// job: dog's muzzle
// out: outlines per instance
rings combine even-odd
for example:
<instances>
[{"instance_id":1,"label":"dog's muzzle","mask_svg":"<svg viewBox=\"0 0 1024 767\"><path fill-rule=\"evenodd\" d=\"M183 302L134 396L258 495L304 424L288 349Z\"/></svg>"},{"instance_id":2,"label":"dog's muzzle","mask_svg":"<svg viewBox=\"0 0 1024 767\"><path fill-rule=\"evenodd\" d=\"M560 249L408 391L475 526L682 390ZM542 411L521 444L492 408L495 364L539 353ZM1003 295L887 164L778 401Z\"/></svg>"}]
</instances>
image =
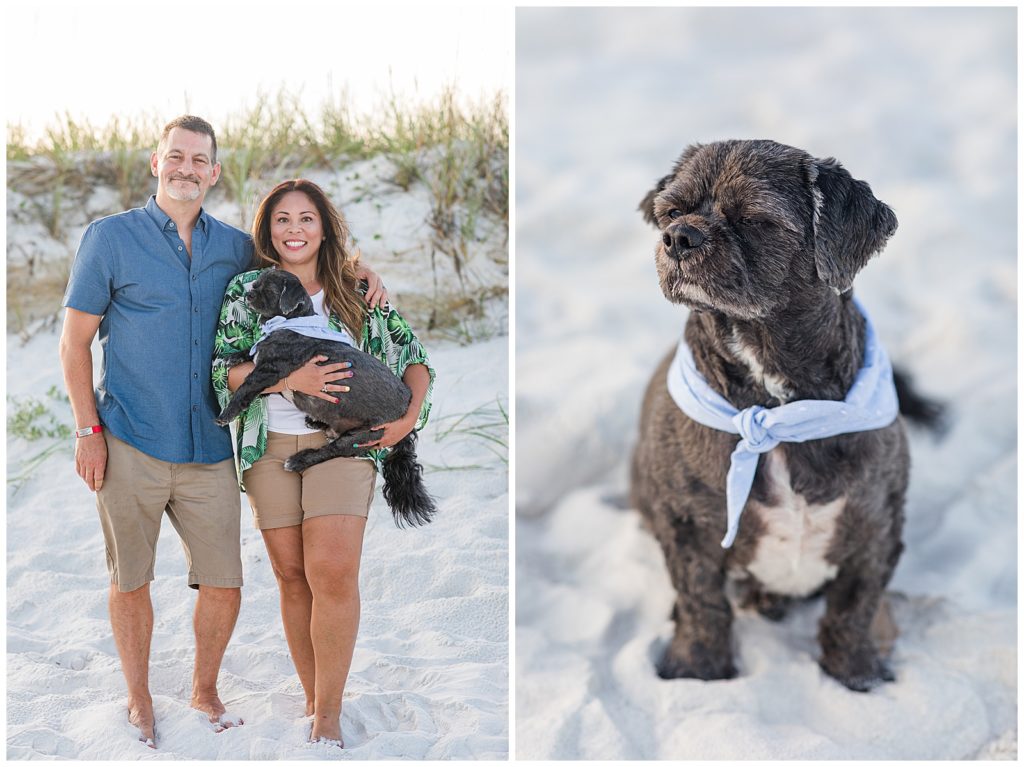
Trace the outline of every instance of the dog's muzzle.
<instances>
[{"instance_id":1,"label":"dog's muzzle","mask_svg":"<svg viewBox=\"0 0 1024 767\"><path fill-rule=\"evenodd\" d=\"M666 255L677 261L681 261L694 253L705 241L705 236L696 228L686 224L673 224L664 231L662 239Z\"/></svg>"}]
</instances>

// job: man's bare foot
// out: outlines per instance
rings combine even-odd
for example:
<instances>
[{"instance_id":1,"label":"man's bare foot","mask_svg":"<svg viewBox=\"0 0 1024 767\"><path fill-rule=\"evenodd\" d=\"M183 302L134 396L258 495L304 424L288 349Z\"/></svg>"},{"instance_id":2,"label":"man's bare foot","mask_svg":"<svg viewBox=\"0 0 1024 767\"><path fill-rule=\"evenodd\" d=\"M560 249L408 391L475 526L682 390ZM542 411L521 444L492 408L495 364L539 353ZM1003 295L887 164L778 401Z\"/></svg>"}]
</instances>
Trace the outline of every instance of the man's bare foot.
<instances>
[{"instance_id":1,"label":"man's bare foot","mask_svg":"<svg viewBox=\"0 0 1024 767\"><path fill-rule=\"evenodd\" d=\"M226 709L216 693L208 694L200 694L194 693L191 702L191 707L205 714L217 733L221 732L228 728L244 724L243 720L238 716L227 714Z\"/></svg>"},{"instance_id":2,"label":"man's bare foot","mask_svg":"<svg viewBox=\"0 0 1024 767\"><path fill-rule=\"evenodd\" d=\"M151 697L129 699L128 706L128 721L139 730L139 741L144 743L149 747L155 749L155 720Z\"/></svg>"}]
</instances>

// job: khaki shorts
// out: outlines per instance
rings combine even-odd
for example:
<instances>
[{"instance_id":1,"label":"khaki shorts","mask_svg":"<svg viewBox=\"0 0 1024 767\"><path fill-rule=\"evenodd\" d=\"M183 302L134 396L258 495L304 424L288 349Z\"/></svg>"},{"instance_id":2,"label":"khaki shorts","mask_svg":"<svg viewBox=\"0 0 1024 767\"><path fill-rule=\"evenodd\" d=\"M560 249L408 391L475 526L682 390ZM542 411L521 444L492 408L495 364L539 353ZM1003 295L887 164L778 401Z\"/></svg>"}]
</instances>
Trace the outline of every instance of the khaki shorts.
<instances>
[{"instance_id":1,"label":"khaki shorts","mask_svg":"<svg viewBox=\"0 0 1024 767\"><path fill-rule=\"evenodd\" d=\"M188 566L188 585L196 589L200 585L234 588L242 586L242 567L240 555L240 498L232 458L213 464L176 464L152 458L104 430L108 453L104 482L96 497L106 545L107 563L111 578L121 592L132 591L153 580L156 550L162 518L165 511L181 540Z\"/></svg>"},{"instance_id":2,"label":"khaki shorts","mask_svg":"<svg viewBox=\"0 0 1024 767\"><path fill-rule=\"evenodd\" d=\"M307 518L330 515L348 515L366 518L372 503L377 472L373 460L353 458L335 458L310 467L301 473L285 471L283 464L290 456L303 449L321 447L328 441L324 433L318 432L298 436L268 431L266 452L255 464L244 472L243 479L257 529L269 529L299 525Z\"/></svg>"}]
</instances>

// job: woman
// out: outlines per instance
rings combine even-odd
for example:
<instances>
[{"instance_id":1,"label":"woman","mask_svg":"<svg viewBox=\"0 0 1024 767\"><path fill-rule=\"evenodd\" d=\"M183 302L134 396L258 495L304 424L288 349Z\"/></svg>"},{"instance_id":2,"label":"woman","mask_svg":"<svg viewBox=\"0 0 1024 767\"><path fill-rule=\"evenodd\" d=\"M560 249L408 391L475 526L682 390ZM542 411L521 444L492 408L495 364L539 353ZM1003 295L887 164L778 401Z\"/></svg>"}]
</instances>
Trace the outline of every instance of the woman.
<instances>
[{"instance_id":1,"label":"woman","mask_svg":"<svg viewBox=\"0 0 1024 767\"><path fill-rule=\"evenodd\" d=\"M353 375L345 363L320 366L320 356L265 391L238 419L236 460L241 484L246 492L278 582L283 623L290 652L306 696L306 716L314 715L310 740L342 742L340 723L342 696L351 661L359 618L358 573L364 529L378 468L389 447L426 423L434 374L425 351L402 317L386 303L368 312L355 276L355 259L349 249L347 226L319 186L302 179L281 183L261 202L252 226L257 259L268 267L285 269L300 278L318 313L328 317L331 328L347 331L360 347L390 365L412 390L412 400L404 418L382 425L384 432L366 458L338 458L313 466L300 474L284 471L283 462L300 449L323 446L327 437L305 425L305 416L280 394L286 388L338 402L336 394L350 390L343 381ZM258 317L244 302L246 291L262 270L238 274L227 287L218 327L213 374L214 386L222 408L255 366L231 356L249 349L262 336Z\"/></svg>"}]
</instances>

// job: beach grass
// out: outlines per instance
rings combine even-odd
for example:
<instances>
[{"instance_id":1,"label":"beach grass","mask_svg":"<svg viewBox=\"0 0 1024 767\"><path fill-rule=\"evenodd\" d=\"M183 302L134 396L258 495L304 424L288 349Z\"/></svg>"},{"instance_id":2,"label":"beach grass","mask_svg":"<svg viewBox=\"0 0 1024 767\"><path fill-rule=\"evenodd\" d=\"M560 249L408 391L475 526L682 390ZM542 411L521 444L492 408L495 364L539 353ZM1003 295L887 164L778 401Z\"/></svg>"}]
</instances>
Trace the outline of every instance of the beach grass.
<instances>
[{"instance_id":1,"label":"beach grass","mask_svg":"<svg viewBox=\"0 0 1024 767\"><path fill-rule=\"evenodd\" d=\"M493 402L487 402L463 413L439 417L434 420L435 441L439 443L469 440L479 444L496 456L501 463L508 466L509 413L506 405L499 395ZM446 470L476 469L482 467L476 464L469 466L449 466L431 467Z\"/></svg>"},{"instance_id":2,"label":"beach grass","mask_svg":"<svg viewBox=\"0 0 1024 767\"><path fill-rule=\"evenodd\" d=\"M403 173L396 181L404 187L432 172L433 184L448 202L453 195L479 194L478 205L508 219L508 119L505 93L499 92L489 99L466 102L451 85L432 100L408 106L392 94L386 98L384 107L366 115L354 115L344 94L324 103L317 112L309 112L299 97L283 90L273 94L259 93L251 106L232 114L218 125L218 158L222 164L222 185L210 191L243 200L253 180L288 174L295 175L307 168L337 168L352 162L382 155L389 157ZM14 165L7 184L15 190L34 193L51 184L54 173L85 177L75 183L113 180L132 202L139 203L139 194L133 194L134 180L122 170L126 159L155 149L161 125L154 115L116 116L102 126L64 113L47 126L38 140L30 141L22 125L7 124L7 160ZM431 148L444 148L439 155L420 156Z\"/></svg>"},{"instance_id":3,"label":"beach grass","mask_svg":"<svg viewBox=\"0 0 1024 767\"><path fill-rule=\"evenodd\" d=\"M475 101L464 99L452 85L432 99L413 104L390 93L381 98L381 107L367 114L356 114L343 91L314 111L303 105L300 95L284 91L258 94L251 106L229 115L217 125L221 179L210 191L211 202L224 198L236 206L239 226L248 228L259 199L280 180L302 176L312 169L340 170L350 164L377 157L387 158L393 177L387 180L406 192L418 184L429 192L430 212L426 220L424 266L434 274L433 304L425 314L431 327L458 339L476 321L481 301L493 296L495 286L468 285L463 274L474 243L498 241L503 249L508 244L508 129L507 98L503 91ZM7 124L7 189L18 194L20 215L41 225L50 238L63 242L68 234L67 212L87 210L92 219L144 204L154 186L148 159L158 141L163 122L156 114L119 115L100 126L63 112L32 141L20 124ZM32 296L20 288L14 302L8 289L8 327L23 333L38 316ZM117 195L98 204L91 196L98 184L111 187ZM438 268L447 260L459 285L442 277L439 290ZM9 288L14 268L8 263Z\"/></svg>"},{"instance_id":4,"label":"beach grass","mask_svg":"<svg viewBox=\"0 0 1024 767\"><path fill-rule=\"evenodd\" d=\"M17 438L29 443L35 443L34 447L21 453L16 470L8 473L7 482L17 491L33 474L36 469L51 455L62 450L66 451L71 443L72 432L64 415L69 409L68 397L56 386L52 386L43 397L8 397L7 418L7 433L9 438ZM55 410L63 415L58 416Z\"/></svg>"}]
</instances>

